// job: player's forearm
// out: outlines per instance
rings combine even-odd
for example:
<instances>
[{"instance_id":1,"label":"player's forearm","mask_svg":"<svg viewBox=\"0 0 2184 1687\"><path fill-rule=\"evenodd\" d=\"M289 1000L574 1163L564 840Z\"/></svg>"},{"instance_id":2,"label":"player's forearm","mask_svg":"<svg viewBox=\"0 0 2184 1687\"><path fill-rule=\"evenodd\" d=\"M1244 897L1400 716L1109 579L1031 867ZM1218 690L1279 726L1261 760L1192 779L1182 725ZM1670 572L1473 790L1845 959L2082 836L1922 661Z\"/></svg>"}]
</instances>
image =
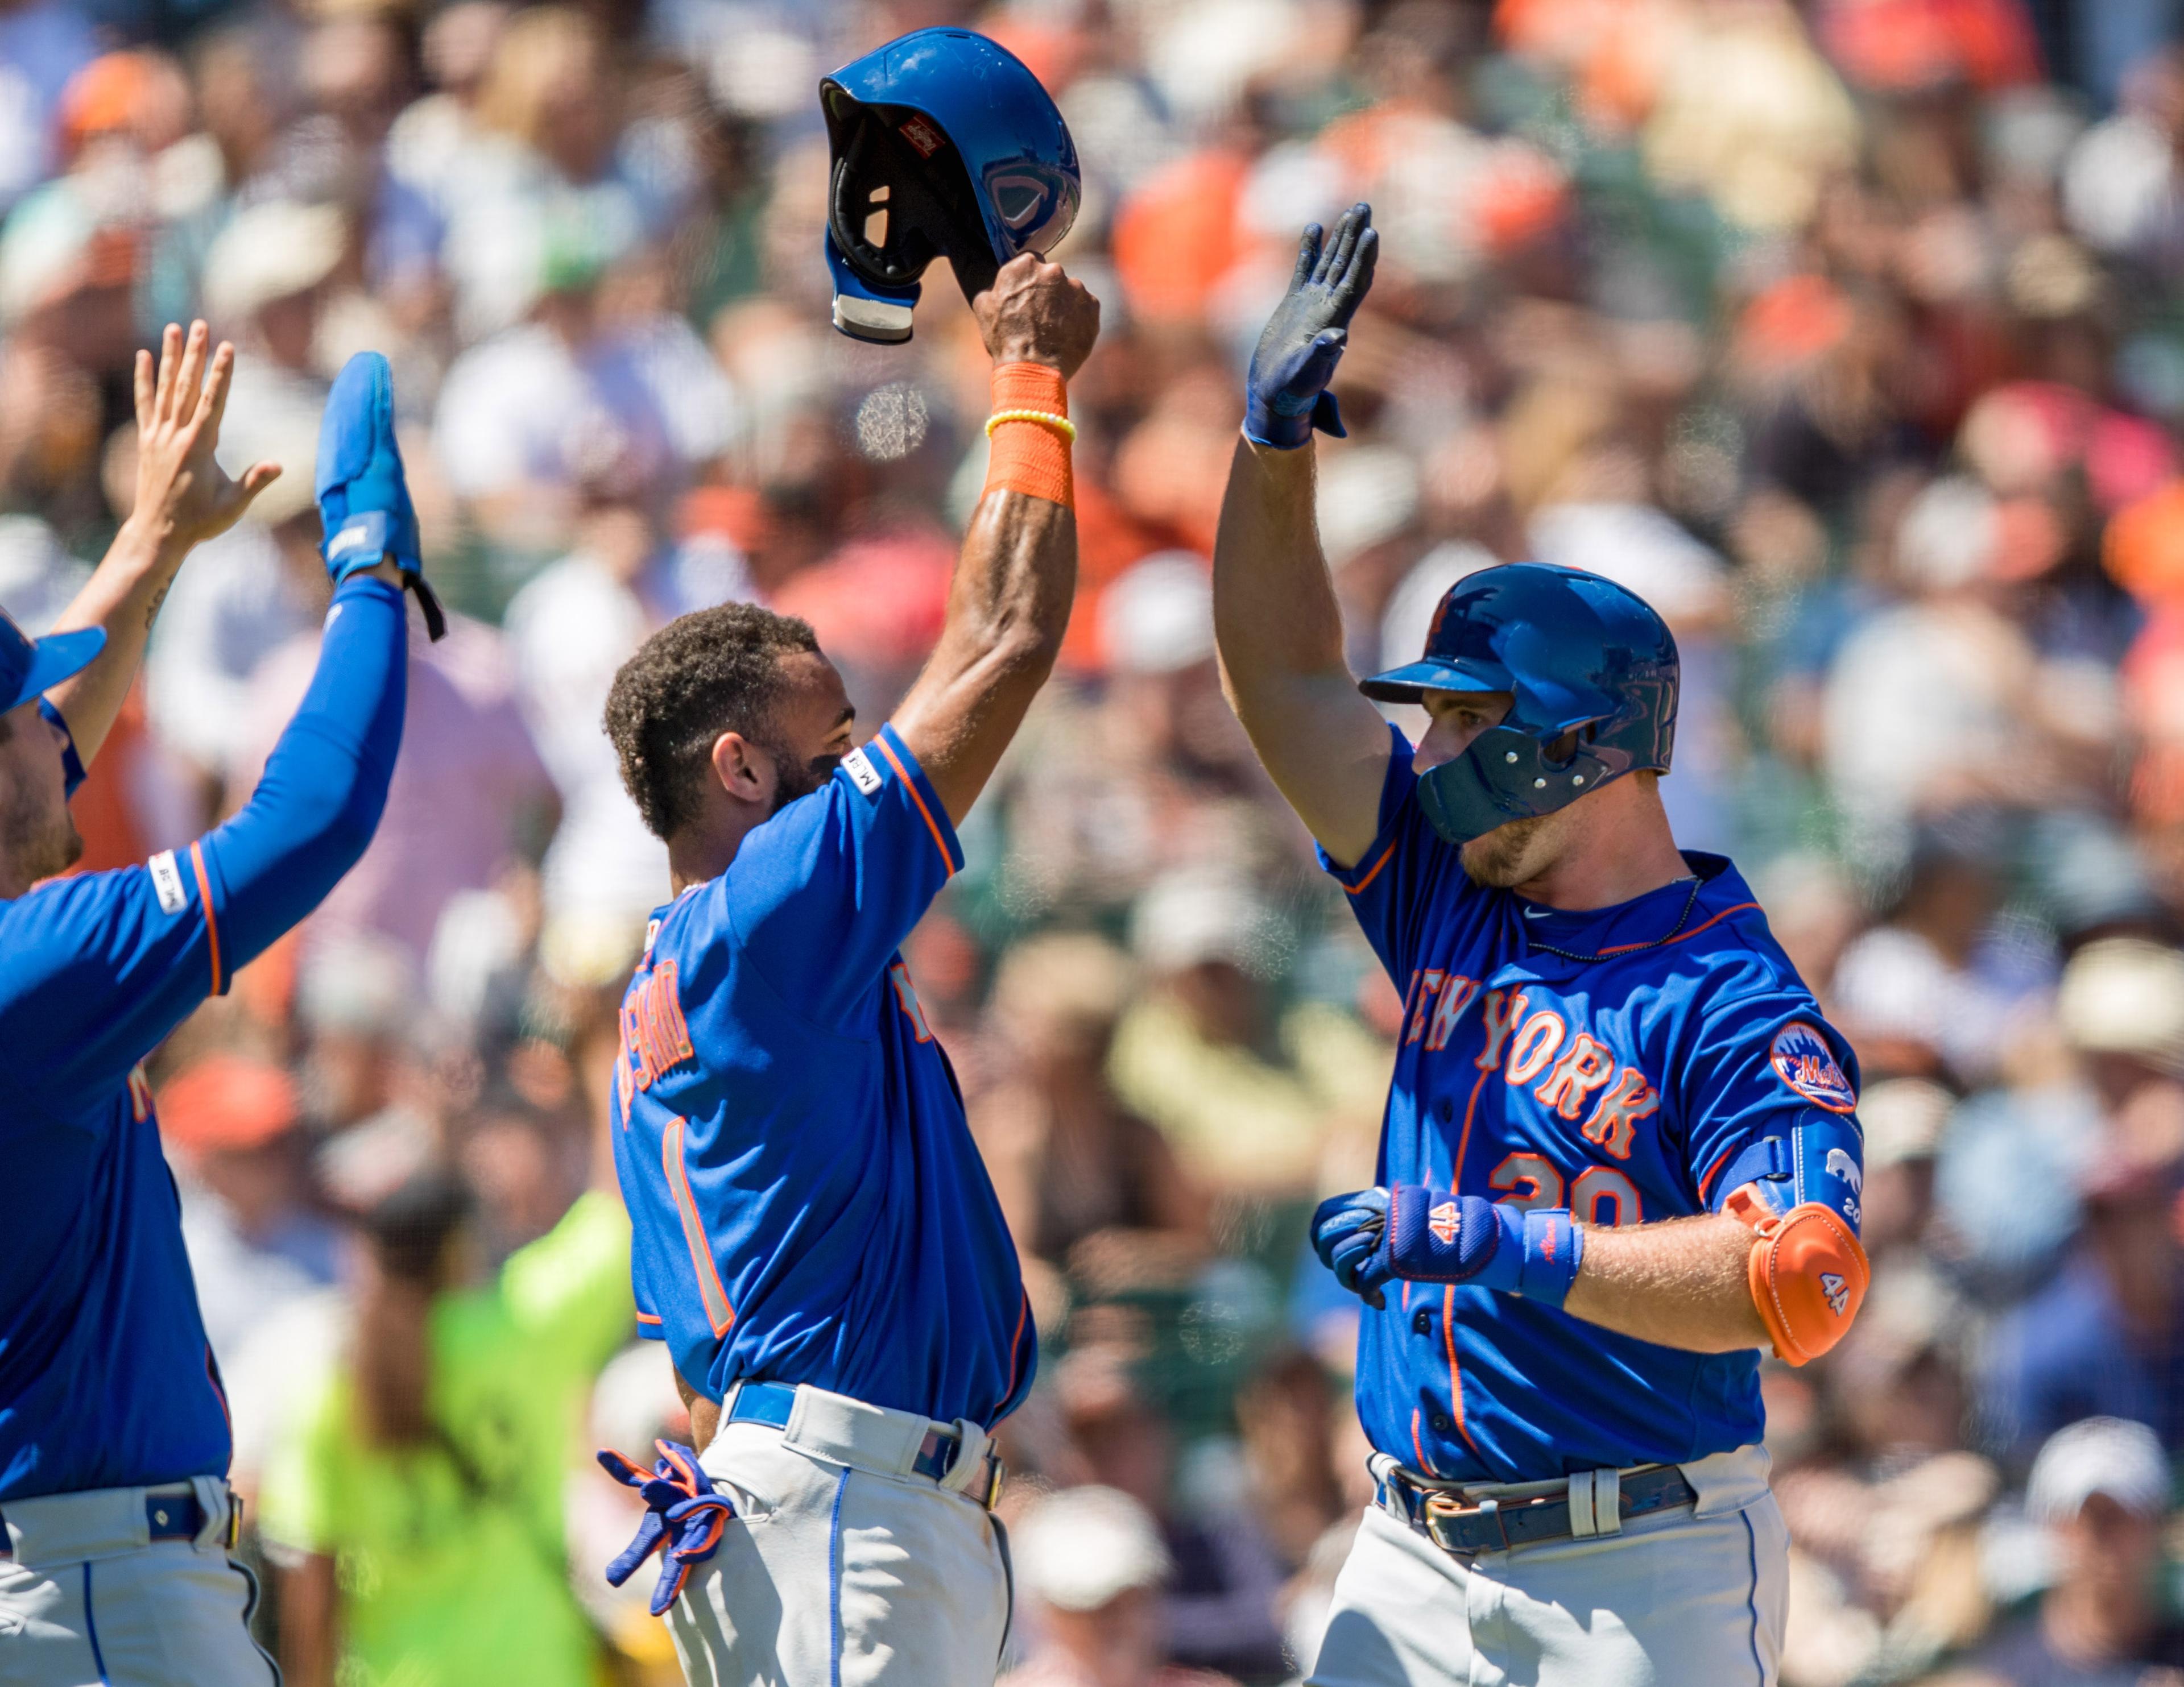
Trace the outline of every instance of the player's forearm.
<instances>
[{"instance_id":1,"label":"player's forearm","mask_svg":"<svg viewBox=\"0 0 2184 1687\"><path fill-rule=\"evenodd\" d=\"M1769 1340L1752 1296L1748 1272L1753 1233L1743 1222L1723 1213L1618 1228L1585 1228L1582 1264L1563 1306L1573 1316L1640 1339L1691 1351L1713 1353L1768 1347Z\"/></svg>"},{"instance_id":2,"label":"player's forearm","mask_svg":"<svg viewBox=\"0 0 2184 1687\"><path fill-rule=\"evenodd\" d=\"M1389 736L1379 713L1357 693L1343 653L1341 615L1316 532L1312 446L1279 451L1239 437L1220 521L1213 561L1215 629L1224 684L1231 704L1277 788L1334 860L1347 866L1361 857L1376 835L1379 794L1386 770Z\"/></svg>"},{"instance_id":3,"label":"player's forearm","mask_svg":"<svg viewBox=\"0 0 2184 1687\"><path fill-rule=\"evenodd\" d=\"M1347 680L1339 606L1317 534L1314 452L1311 444L1284 451L1257 445L1238 437L1217 533L1213 565L1216 637L1232 689L1249 697L1299 676L1340 673Z\"/></svg>"},{"instance_id":4,"label":"player's forearm","mask_svg":"<svg viewBox=\"0 0 2184 1687\"><path fill-rule=\"evenodd\" d=\"M988 781L1057 655L1076 588L1076 544L1067 382L1089 356L1098 330L1098 302L1054 265L1027 252L1006 264L972 304L994 370L987 489L972 519L951 582L945 626L935 653L893 719L951 818L960 823Z\"/></svg>"},{"instance_id":5,"label":"player's forearm","mask_svg":"<svg viewBox=\"0 0 2184 1687\"><path fill-rule=\"evenodd\" d=\"M163 535L132 521L124 526L96 571L55 623L53 632L100 627L107 640L98 656L81 671L54 688L48 696L68 725L80 758L87 766L101 748L125 702L143 656L149 632L189 547L170 531Z\"/></svg>"},{"instance_id":6,"label":"player's forearm","mask_svg":"<svg viewBox=\"0 0 2184 1687\"><path fill-rule=\"evenodd\" d=\"M894 724L918 758L952 821L961 822L980 793L1052 667L1066 631L1076 582L1076 534L1073 511L1061 504L1011 489L989 490L973 516L950 587L946 622L935 653L894 716Z\"/></svg>"}]
</instances>

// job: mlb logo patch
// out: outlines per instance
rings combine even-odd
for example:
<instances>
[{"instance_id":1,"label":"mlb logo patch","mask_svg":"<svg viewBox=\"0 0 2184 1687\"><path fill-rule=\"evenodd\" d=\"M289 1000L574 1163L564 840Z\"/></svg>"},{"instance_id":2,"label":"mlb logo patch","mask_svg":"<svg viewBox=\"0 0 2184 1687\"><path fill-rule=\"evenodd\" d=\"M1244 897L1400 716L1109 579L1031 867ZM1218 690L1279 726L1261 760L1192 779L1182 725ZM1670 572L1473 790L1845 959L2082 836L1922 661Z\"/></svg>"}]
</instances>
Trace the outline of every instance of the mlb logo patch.
<instances>
[{"instance_id":1,"label":"mlb logo patch","mask_svg":"<svg viewBox=\"0 0 2184 1687\"><path fill-rule=\"evenodd\" d=\"M159 905L163 912L170 916L181 913L187 905L187 894L174 851L170 849L153 855L147 863Z\"/></svg>"},{"instance_id":2,"label":"mlb logo patch","mask_svg":"<svg viewBox=\"0 0 2184 1687\"><path fill-rule=\"evenodd\" d=\"M1800 1022L1787 1025L1776 1033L1770 1046L1770 1062L1781 1080L1801 1096L1827 1111L1847 1114L1854 1111L1858 1096L1824 1038L1814 1026Z\"/></svg>"},{"instance_id":3,"label":"mlb logo patch","mask_svg":"<svg viewBox=\"0 0 2184 1687\"><path fill-rule=\"evenodd\" d=\"M1444 1246L1453 1246L1459 1229L1458 1207L1454 1201L1447 1201L1432 1208L1429 1215L1429 1231Z\"/></svg>"},{"instance_id":4,"label":"mlb logo patch","mask_svg":"<svg viewBox=\"0 0 2184 1687\"><path fill-rule=\"evenodd\" d=\"M877 794L883 783L882 777L863 748L850 751L839 765L858 790L867 796Z\"/></svg>"},{"instance_id":5,"label":"mlb logo patch","mask_svg":"<svg viewBox=\"0 0 2184 1687\"><path fill-rule=\"evenodd\" d=\"M922 116L913 115L909 120L899 126L899 132L925 158L930 158L945 144L945 138L935 127Z\"/></svg>"}]
</instances>

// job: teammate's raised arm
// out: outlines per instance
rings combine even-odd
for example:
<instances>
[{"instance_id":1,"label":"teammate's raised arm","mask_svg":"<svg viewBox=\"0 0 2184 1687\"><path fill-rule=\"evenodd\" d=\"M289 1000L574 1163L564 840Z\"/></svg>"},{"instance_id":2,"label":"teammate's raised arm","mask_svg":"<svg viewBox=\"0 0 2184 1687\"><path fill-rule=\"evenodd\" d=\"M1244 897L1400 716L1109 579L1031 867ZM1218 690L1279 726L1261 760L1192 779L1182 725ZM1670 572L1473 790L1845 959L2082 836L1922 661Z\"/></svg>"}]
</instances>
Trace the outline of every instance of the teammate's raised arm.
<instances>
[{"instance_id":1,"label":"teammate's raised arm","mask_svg":"<svg viewBox=\"0 0 2184 1687\"><path fill-rule=\"evenodd\" d=\"M994 415L988 426L992 448L987 487L970 526L951 583L944 628L935 651L893 718L954 821L961 821L983 788L1051 667L1066 629L1075 586L1076 547L1066 383L1089 355L1099 326L1099 302L1058 266L1027 253L1009 262L973 304L993 368Z\"/></svg>"},{"instance_id":2,"label":"teammate's raised arm","mask_svg":"<svg viewBox=\"0 0 2184 1687\"><path fill-rule=\"evenodd\" d=\"M1274 783L1337 865L1353 866L1373 840L1390 749L1389 732L1376 710L1358 692L1343 656L1340 615L1316 528L1312 429L1346 435L1333 395L1325 390L1345 345L1348 324L1369 288L1379 240L1365 205L1347 211L1324 242L1316 224L1305 231L1290 291L1265 329L1251 365L1245 423L1232 464L1214 554L1215 626L1228 698Z\"/></svg>"},{"instance_id":3,"label":"teammate's raised arm","mask_svg":"<svg viewBox=\"0 0 2184 1687\"><path fill-rule=\"evenodd\" d=\"M248 805L205 838L131 869L52 884L7 906L19 946L0 984L0 1033L36 1038L53 1052L38 1081L64 1094L117 1080L208 994L223 993L235 972L308 914L367 847L379 816L401 736L408 647L401 587L416 550L413 519L402 534L328 566L337 587L313 682ZM331 395L320 453L320 502L330 542L396 503L408 509L392 434L392 402L385 359L367 353L353 360ZM209 403L170 428L185 407L162 386L147 438L165 459L139 487L188 510L198 488L221 482L180 532L201 534L217 509L248 501L248 486L226 482L211 462L220 411ZM45 693L63 701L62 757L79 710L103 729L134 673L124 629L108 630L98 658L109 670L73 695L63 680ZM0 849L0 896L67 866L79 847L64 808L57 808L45 849ZM202 335L195 332L174 386L186 387L203 364ZM120 576L109 602L128 606L140 587ZM225 385L226 362L216 360L209 398ZM141 614L132 643L143 645Z\"/></svg>"},{"instance_id":4,"label":"teammate's raised arm","mask_svg":"<svg viewBox=\"0 0 2184 1687\"><path fill-rule=\"evenodd\" d=\"M416 536L393 438L387 364L375 354L354 358L332 388L320 441L317 491L335 587L314 682L247 807L206 838L125 869L53 879L81 848L64 803L80 774L69 735L95 748L130 682L151 610L189 540L219 530L271 476L229 482L211 465L230 354L223 347L202 397L203 326L183 348L170 331L157 383L138 382L145 454L136 509L152 537L109 560L86 591L75 626L33 644L0 617L0 1043L12 1065L0 1111L0 1494L20 1576L0 1587L8 1680L86 1680L106 1657L159 1658L164 1679L247 1683L275 1674L247 1629L248 1577L225 1557L236 1513L225 1479L233 1443L220 1373L200 1317L150 1089L139 1064L181 1020L309 910L363 852L378 821L400 739L407 676L404 583L418 583Z\"/></svg>"}]
</instances>

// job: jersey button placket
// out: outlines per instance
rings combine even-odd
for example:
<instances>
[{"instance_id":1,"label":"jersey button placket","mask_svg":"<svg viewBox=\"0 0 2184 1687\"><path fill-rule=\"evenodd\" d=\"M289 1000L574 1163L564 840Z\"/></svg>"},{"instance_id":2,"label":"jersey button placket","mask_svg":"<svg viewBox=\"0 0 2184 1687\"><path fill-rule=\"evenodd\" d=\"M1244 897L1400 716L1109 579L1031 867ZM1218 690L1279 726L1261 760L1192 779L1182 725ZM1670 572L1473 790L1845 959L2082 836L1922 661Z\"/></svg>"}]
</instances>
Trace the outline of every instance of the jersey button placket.
<instances>
[{"instance_id":1,"label":"jersey button placket","mask_svg":"<svg viewBox=\"0 0 2184 1687\"><path fill-rule=\"evenodd\" d=\"M1437 1411L1432 1414L1429 1421L1431 1428L1438 1434L1445 1436L1451 1433L1455 1426L1449 1414Z\"/></svg>"}]
</instances>

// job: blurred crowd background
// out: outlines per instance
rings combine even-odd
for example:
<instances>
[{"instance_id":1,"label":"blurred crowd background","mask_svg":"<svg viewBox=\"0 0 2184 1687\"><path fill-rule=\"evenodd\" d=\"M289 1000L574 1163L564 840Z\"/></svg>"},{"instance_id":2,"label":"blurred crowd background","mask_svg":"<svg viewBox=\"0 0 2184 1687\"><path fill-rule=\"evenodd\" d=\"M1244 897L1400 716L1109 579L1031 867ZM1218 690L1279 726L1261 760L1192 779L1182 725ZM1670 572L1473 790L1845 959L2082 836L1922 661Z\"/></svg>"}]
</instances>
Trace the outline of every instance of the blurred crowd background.
<instances>
[{"instance_id":1,"label":"blurred crowd background","mask_svg":"<svg viewBox=\"0 0 2184 1687\"><path fill-rule=\"evenodd\" d=\"M908 348L859 347L828 331L817 75L907 28L969 22L1009 45L1056 91L1084 160L1086 203L1059 257L1105 301L1103 341L1074 387L1083 582L1062 669L963 835L968 864L907 948L1023 1253L1045 1350L1037 1392L1006 1429L1021 1610L1009 1656L1013 1687L1260 1687L1307 1664L1367 1483L1347 1386L1355 1311L1303 1250L1313 1200L1367 1182L1400 1008L1220 699L1205 561L1240 411L1240 371L1306 220L1369 198L1384 253L1336 381L1351 437L1320 443L1322 530L1360 670L1414 655L1439 593L1472 569L1529 556L1607 573L1657 604L1681 642L1686 688L1669 805L1685 844L1733 854L1864 1066L1869 1305L1825 1362L1765 1376L1778 1490L1796 1542L1787 1684L2133 1687L2184 1681L2173 1467L2184 1423L2184 72L2176 0L627 0L521 7L496 0L5 0L0 30L0 604L35 632L66 602L125 510L130 355L196 311L242 348L224 457L287 465L246 524L192 558L164 611L139 695L75 806L98 868L182 842L239 801L307 680L324 596L309 465L327 375L365 345L391 354L431 571L459 618L443 644L415 644L406 740L378 841L316 917L176 1034L151 1065L208 1324L231 1390L266 1638L303 1687L673 1681L663 1628L599 1577L635 1519L587 1451L688 1433L660 1350L632 1344L624 1222L599 1161L619 992L666 878L599 727L609 676L651 628L732 596L809 617L876 726L934 637L956 538L982 482L987 365L956 287L935 273Z\"/></svg>"}]
</instances>

